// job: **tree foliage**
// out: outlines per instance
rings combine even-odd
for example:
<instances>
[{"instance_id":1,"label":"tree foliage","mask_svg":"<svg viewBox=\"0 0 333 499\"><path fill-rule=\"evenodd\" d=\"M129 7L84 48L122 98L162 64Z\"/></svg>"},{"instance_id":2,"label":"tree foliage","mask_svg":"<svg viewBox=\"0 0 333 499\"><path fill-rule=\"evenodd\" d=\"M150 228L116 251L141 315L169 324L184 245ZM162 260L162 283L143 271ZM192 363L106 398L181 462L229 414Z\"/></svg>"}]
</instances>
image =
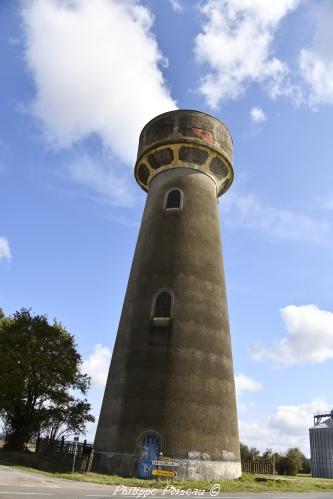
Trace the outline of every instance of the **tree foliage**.
<instances>
[{"instance_id":1,"label":"tree foliage","mask_svg":"<svg viewBox=\"0 0 333 499\"><path fill-rule=\"evenodd\" d=\"M311 470L310 459L306 458L302 452L297 448L289 448L285 453L281 454L275 454L276 463L276 467L278 474L283 475L287 475L294 476L300 472L306 473L310 473Z\"/></svg>"},{"instance_id":2,"label":"tree foliage","mask_svg":"<svg viewBox=\"0 0 333 499\"><path fill-rule=\"evenodd\" d=\"M72 434L84 434L87 421L88 422L92 422L96 419L90 413L91 405L85 400L79 400L67 393L63 400L59 400L57 404L50 404L48 416L41 428L41 432L45 434L52 440L56 440L63 436L66 437Z\"/></svg>"},{"instance_id":3,"label":"tree foliage","mask_svg":"<svg viewBox=\"0 0 333 499\"><path fill-rule=\"evenodd\" d=\"M240 449L241 459L242 461L255 460L259 458L260 456L260 451L254 447L249 448L247 445L241 442L240 443Z\"/></svg>"},{"instance_id":4,"label":"tree foliage","mask_svg":"<svg viewBox=\"0 0 333 499\"><path fill-rule=\"evenodd\" d=\"M84 432L85 422L94 420L93 416L89 415L90 405L85 399L81 400L72 395L73 391L85 395L90 385L90 378L80 371L82 360L72 335L57 321L50 325L45 315L32 315L31 311L23 308L9 318L0 313L0 415L4 423L6 447L11 449L22 450L28 441L40 431L51 429L52 435L56 438L66 427L68 432Z\"/></svg>"},{"instance_id":5,"label":"tree foliage","mask_svg":"<svg viewBox=\"0 0 333 499\"><path fill-rule=\"evenodd\" d=\"M285 453L273 453L272 449L266 449L266 451L261 454L259 450L253 447L249 448L246 444L240 442L241 461L248 461L252 460L260 462L270 460L274 458L276 471L279 475L288 475L295 476L298 472L307 473L311 473L311 463L310 459L306 458L299 448L289 448Z\"/></svg>"}]
</instances>

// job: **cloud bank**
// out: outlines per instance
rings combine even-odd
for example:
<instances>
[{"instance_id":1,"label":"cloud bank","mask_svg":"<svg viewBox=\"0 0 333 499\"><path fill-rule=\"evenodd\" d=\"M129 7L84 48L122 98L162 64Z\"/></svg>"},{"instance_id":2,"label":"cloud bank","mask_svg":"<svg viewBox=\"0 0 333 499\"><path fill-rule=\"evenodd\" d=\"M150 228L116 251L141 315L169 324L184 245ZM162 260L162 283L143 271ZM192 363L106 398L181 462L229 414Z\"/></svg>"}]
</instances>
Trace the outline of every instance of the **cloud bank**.
<instances>
[{"instance_id":1,"label":"cloud bank","mask_svg":"<svg viewBox=\"0 0 333 499\"><path fill-rule=\"evenodd\" d=\"M84 188L88 188L88 196L91 190L95 192L99 200L107 204L125 207L133 206L134 202L134 194L132 194L129 184L129 177L127 169L124 169L124 165L120 165L111 157L99 157L86 154L80 154L75 157L72 162L68 164L68 170L72 179Z\"/></svg>"},{"instance_id":2,"label":"cloud bank","mask_svg":"<svg viewBox=\"0 0 333 499\"><path fill-rule=\"evenodd\" d=\"M83 361L82 366L82 372L87 374L91 377L92 381L92 385L104 387L106 383L110 362L112 353L110 349L100 344L96 344L92 353L88 358Z\"/></svg>"},{"instance_id":3,"label":"cloud bank","mask_svg":"<svg viewBox=\"0 0 333 499\"><path fill-rule=\"evenodd\" d=\"M222 215L228 215L223 218L223 222L227 227L259 232L279 240L304 241L322 245L331 245L332 237L332 227L328 222L300 213L284 209L278 209L262 203L257 197L252 194L241 194L232 192L228 192L221 204Z\"/></svg>"},{"instance_id":4,"label":"cloud bank","mask_svg":"<svg viewBox=\"0 0 333 499\"><path fill-rule=\"evenodd\" d=\"M311 5L311 10L312 16L315 22L315 29L312 46L301 50L299 60L299 64L302 75L308 87L308 99L310 105L316 107L321 104L333 104L333 33L332 29L333 5L331 1L327 0L320 2L316 2L316 6Z\"/></svg>"},{"instance_id":5,"label":"cloud bank","mask_svg":"<svg viewBox=\"0 0 333 499\"><path fill-rule=\"evenodd\" d=\"M241 373L238 373L240 374L235 376L235 382L236 392L239 396L242 392L247 391L254 392L258 391L262 389L262 384L259 382Z\"/></svg>"},{"instance_id":6,"label":"cloud bank","mask_svg":"<svg viewBox=\"0 0 333 499\"><path fill-rule=\"evenodd\" d=\"M195 39L194 50L197 61L208 68L199 83L199 90L211 107L216 108L222 100L240 98L251 83L260 83L273 99L283 96L290 98L297 104L308 105L313 108L326 104L333 104L333 36L332 26L333 6L331 0L322 0L312 4L303 0L205 0L200 7L203 21L201 31ZM274 54L274 43L276 34L284 18L300 6L307 9L314 27L313 38L308 47L300 48L289 64Z\"/></svg>"},{"instance_id":7,"label":"cloud bank","mask_svg":"<svg viewBox=\"0 0 333 499\"><path fill-rule=\"evenodd\" d=\"M149 9L136 0L41 0L26 0L22 9L26 66L33 79L35 90L34 98L27 108L39 122L45 141L56 150L71 147L94 135L100 139L105 150L123 164L134 164L139 134L144 124L157 114L177 108L166 85L161 69L167 62L160 51L152 30L153 17ZM114 204L131 205L130 196L126 191L128 183L123 181L125 192L119 186L119 171L112 165L81 154L70 166L70 174L72 179L86 186Z\"/></svg>"},{"instance_id":8,"label":"cloud bank","mask_svg":"<svg viewBox=\"0 0 333 499\"><path fill-rule=\"evenodd\" d=\"M272 45L275 33L284 17L298 6L300 0L276 0L268 2L267 0L205 0L200 9L204 19L202 32L197 35L194 49L196 58L199 63L208 65L209 71L201 80L199 89L206 99L209 105L213 108L217 107L220 101L228 98L235 99L243 95L248 85L252 82L258 82L263 84L273 98L283 95L291 95L295 93L295 89L287 80L289 70L285 63L273 55Z\"/></svg>"},{"instance_id":9,"label":"cloud bank","mask_svg":"<svg viewBox=\"0 0 333 499\"><path fill-rule=\"evenodd\" d=\"M272 447L273 451L282 452L291 447L299 447L308 457L310 453L308 430L313 424L313 415L318 411L330 411L332 407L325 398L321 397L305 403L297 405L280 405L276 407L271 415L266 420L246 421L240 421L239 425L240 435L240 440L250 446L258 448L262 451Z\"/></svg>"},{"instance_id":10,"label":"cloud bank","mask_svg":"<svg viewBox=\"0 0 333 499\"><path fill-rule=\"evenodd\" d=\"M251 355L254 360L260 361L265 360L279 365L308 364L322 363L333 358L333 313L329 311L323 310L314 305L304 305L300 306L290 305L279 310L282 320L287 331L287 335L278 341L271 347L265 347L260 344L255 345L251 347Z\"/></svg>"}]
</instances>

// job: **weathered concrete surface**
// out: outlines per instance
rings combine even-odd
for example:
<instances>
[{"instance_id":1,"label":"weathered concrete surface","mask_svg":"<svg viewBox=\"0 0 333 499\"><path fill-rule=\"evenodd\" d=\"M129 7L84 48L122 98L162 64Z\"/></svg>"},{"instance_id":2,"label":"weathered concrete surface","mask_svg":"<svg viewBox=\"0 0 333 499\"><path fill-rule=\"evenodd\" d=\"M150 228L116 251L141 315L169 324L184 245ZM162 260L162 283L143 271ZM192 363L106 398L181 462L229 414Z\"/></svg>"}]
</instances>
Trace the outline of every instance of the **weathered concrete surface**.
<instances>
[{"instance_id":1,"label":"weathered concrete surface","mask_svg":"<svg viewBox=\"0 0 333 499\"><path fill-rule=\"evenodd\" d=\"M224 124L216 118L205 113L194 110L178 110L165 113L155 117L151 121L146 124L141 133L139 139L138 160L146 150L162 144L167 144L175 142L190 143L195 143L198 145L207 145L218 153L226 157L231 164L232 162L232 139L230 133Z\"/></svg>"},{"instance_id":2,"label":"weathered concrete surface","mask_svg":"<svg viewBox=\"0 0 333 499\"><path fill-rule=\"evenodd\" d=\"M233 179L232 156L232 139L230 133L223 123L213 117L201 112L190 110L177 110L157 116L146 125L140 135L138 154L135 170L135 176L140 186L147 192L153 177L166 169L184 167L198 169L212 178L216 184L218 197L230 187Z\"/></svg>"},{"instance_id":3,"label":"weathered concrete surface","mask_svg":"<svg viewBox=\"0 0 333 499\"><path fill-rule=\"evenodd\" d=\"M138 445L144 432L153 431L161 436L161 449L165 455L188 460L187 477L232 478L241 474L234 380L221 244L216 181L194 165L182 162L176 167L166 169L155 175L151 180L121 317L107 383L95 441L96 460L94 466L100 470L130 476L136 473ZM162 328L153 327L151 319L152 302L156 293L166 288L174 295L174 310L169 327ZM165 193L176 187L183 192L183 210L166 214L164 210Z\"/></svg>"}]
</instances>

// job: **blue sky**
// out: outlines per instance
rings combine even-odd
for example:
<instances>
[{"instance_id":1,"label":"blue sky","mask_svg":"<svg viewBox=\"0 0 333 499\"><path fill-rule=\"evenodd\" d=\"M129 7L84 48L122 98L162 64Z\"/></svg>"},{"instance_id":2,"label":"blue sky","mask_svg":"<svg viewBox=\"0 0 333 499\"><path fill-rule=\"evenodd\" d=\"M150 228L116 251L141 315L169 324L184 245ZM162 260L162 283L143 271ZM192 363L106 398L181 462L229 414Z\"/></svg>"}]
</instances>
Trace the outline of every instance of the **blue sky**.
<instances>
[{"instance_id":1,"label":"blue sky","mask_svg":"<svg viewBox=\"0 0 333 499\"><path fill-rule=\"evenodd\" d=\"M333 68L332 2L324 0L205 0L198 2L187 0L31 0L12 2L0 2L1 113L0 148L0 304L7 315L24 306L62 322L75 336L87 370L94 380L89 396L98 415L145 198L134 179L133 168L139 132L146 122L157 114L176 108L193 108L215 115L229 127L234 140L235 183L220 201L222 236L236 379L239 422L241 440L260 449L271 448L280 451L297 444L308 454L308 431L314 411L332 409L331 379L333 352L332 254L333 244L333 172L332 168ZM92 440L95 428L91 425L88 436Z\"/></svg>"}]
</instances>

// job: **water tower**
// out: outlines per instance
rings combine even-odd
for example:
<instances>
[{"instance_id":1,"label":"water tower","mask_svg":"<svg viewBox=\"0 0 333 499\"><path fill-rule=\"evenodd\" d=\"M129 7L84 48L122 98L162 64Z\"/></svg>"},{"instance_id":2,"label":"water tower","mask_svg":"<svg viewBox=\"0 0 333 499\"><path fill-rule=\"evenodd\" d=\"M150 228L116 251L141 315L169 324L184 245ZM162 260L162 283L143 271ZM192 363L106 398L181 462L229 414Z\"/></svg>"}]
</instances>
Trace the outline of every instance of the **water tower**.
<instances>
[{"instance_id":1,"label":"water tower","mask_svg":"<svg viewBox=\"0 0 333 499\"><path fill-rule=\"evenodd\" d=\"M218 199L230 186L233 179L232 156L232 141L229 131L219 120L202 112L180 110L166 113L156 117L145 126L140 136L135 175L138 184L148 194L141 224L111 363L95 440L95 468L100 471L126 476L150 477L152 469L151 461L162 452L166 456L181 460L182 464L177 470L179 479L219 479L240 477L241 470L233 367L221 243Z\"/></svg>"}]
</instances>

